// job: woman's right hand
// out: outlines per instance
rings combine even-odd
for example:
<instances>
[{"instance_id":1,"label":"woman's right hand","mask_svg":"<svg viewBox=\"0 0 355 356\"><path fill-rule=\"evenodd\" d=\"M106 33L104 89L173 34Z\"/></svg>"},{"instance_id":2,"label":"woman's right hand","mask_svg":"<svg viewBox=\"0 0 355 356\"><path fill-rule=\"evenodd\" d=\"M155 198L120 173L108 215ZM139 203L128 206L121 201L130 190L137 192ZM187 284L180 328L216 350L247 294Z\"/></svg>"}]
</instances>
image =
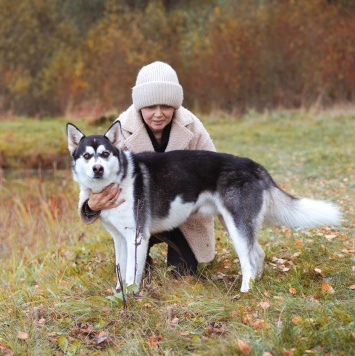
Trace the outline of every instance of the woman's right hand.
<instances>
[{"instance_id":1,"label":"woman's right hand","mask_svg":"<svg viewBox=\"0 0 355 356\"><path fill-rule=\"evenodd\" d=\"M117 184L113 183L100 192L99 193L95 193L91 191L90 192L88 203L89 208L93 211L98 211L106 209L109 209L117 207L122 204L125 200L124 199L118 200L120 194L122 189Z\"/></svg>"}]
</instances>

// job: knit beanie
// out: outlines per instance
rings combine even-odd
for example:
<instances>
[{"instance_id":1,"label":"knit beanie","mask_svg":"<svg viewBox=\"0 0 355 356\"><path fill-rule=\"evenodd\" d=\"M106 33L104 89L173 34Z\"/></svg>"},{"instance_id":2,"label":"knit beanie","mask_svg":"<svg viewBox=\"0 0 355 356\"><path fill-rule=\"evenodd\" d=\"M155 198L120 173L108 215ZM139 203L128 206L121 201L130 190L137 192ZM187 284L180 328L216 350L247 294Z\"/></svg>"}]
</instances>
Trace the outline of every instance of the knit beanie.
<instances>
[{"instance_id":1,"label":"knit beanie","mask_svg":"<svg viewBox=\"0 0 355 356\"><path fill-rule=\"evenodd\" d=\"M132 95L133 104L137 110L154 105L166 105L171 106L177 109L181 106L183 99L183 91L182 87L179 83L177 75L174 69L166 63L157 61L143 67L139 72L136 80L136 84L133 88Z\"/></svg>"}]
</instances>

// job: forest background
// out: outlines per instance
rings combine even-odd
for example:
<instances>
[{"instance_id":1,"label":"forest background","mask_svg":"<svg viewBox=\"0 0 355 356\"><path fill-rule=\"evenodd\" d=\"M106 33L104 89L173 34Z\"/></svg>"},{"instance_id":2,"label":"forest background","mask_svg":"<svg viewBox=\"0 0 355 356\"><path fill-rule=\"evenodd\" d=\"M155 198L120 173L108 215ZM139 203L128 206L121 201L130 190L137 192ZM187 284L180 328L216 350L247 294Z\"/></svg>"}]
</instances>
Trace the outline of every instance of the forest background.
<instances>
[{"instance_id":1,"label":"forest background","mask_svg":"<svg viewBox=\"0 0 355 356\"><path fill-rule=\"evenodd\" d=\"M350 0L202 0L31 0L0 0L0 110L1 114L37 117L62 115L79 117L112 112L119 113L130 105L132 88L138 71L142 66L156 60L166 61L176 69L185 94L184 105L190 109L203 113L220 109L237 115L251 108L259 110L278 108L302 108L317 105L324 107L341 102L353 102L355 98L355 2Z\"/></svg>"}]
</instances>

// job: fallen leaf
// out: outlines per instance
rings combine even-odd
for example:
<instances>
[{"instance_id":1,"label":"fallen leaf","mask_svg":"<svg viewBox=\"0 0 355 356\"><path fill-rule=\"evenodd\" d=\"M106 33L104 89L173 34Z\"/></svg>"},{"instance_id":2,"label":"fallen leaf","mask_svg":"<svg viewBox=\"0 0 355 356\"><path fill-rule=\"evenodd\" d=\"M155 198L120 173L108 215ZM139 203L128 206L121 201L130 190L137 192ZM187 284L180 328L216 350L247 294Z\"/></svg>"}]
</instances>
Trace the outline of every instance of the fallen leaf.
<instances>
[{"instance_id":1,"label":"fallen leaf","mask_svg":"<svg viewBox=\"0 0 355 356\"><path fill-rule=\"evenodd\" d=\"M72 330L73 333L77 335L80 334L88 335L92 335L94 333L93 328L94 327L90 324L86 324L78 323Z\"/></svg>"},{"instance_id":2,"label":"fallen leaf","mask_svg":"<svg viewBox=\"0 0 355 356\"><path fill-rule=\"evenodd\" d=\"M291 256L292 261L294 259L295 259L301 255L301 252L297 252L295 253Z\"/></svg>"},{"instance_id":3,"label":"fallen leaf","mask_svg":"<svg viewBox=\"0 0 355 356\"><path fill-rule=\"evenodd\" d=\"M245 325L249 325L251 322L253 318L252 315L248 314L247 314L243 316L242 320Z\"/></svg>"},{"instance_id":4,"label":"fallen leaf","mask_svg":"<svg viewBox=\"0 0 355 356\"><path fill-rule=\"evenodd\" d=\"M206 334L213 335L223 334L225 331L225 324L224 324L220 322L216 322L212 321L204 330Z\"/></svg>"},{"instance_id":5,"label":"fallen leaf","mask_svg":"<svg viewBox=\"0 0 355 356\"><path fill-rule=\"evenodd\" d=\"M292 294L296 294L297 292L295 288L291 287L289 290L290 293Z\"/></svg>"},{"instance_id":6,"label":"fallen leaf","mask_svg":"<svg viewBox=\"0 0 355 356\"><path fill-rule=\"evenodd\" d=\"M162 339L162 336L160 335L158 336L150 336L148 339L148 341L151 347L155 347L158 346Z\"/></svg>"},{"instance_id":7,"label":"fallen leaf","mask_svg":"<svg viewBox=\"0 0 355 356\"><path fill-rule=\"evenodd\" d=\"M64 335L63 335L58 338L58 345L63 352L65 353L68 347L69 343L67 339Z\"/></svg>"},{"instance_id":8,"label":"fallen leaf","mask_svg":"<svg viewBox=\"0 0 355 356\"><path fill-rule=\"evenodd\" d=\"M7 348L6 350L5 348L2 354L4 356L14 356L14 353L11 349Z\"/></svg>"},{"instance_id":9,"label":"fallen leaf","mask_svg":"<svg viewBox=\"0 0 355 356\"><path fill-rule=\"evenodd\" d=\"M286 267L283 265L279 265L277 266L280 271L285 272L287 272L291 269L287 267Z\"/></svg>"},{"instance_id":10,"label":"fallen leaf","mask_svg":"<svg viewBox=\"0 0 355 356\"><path fill-rule=\"evenodd\" d=\"M323 283L321 287L323 291L328 293L330 294L334 294L335 292L333 288L330 284L324 283Z\"/></svg>"},{"instance_id":11,"label":"fallen leaf","mask_svg":"<svg viewBox=\"0 0 355 356\"><path fill-rule=\"evenodd\" d=\"M14 352L4 343L0 341L0 347L1 355L6 356L14 356Z\"/></svg>"},{"instance_id":12,"label":"fallen leaf","mask_svg":"<svg viewBox=\"0 0 355 356\"><path fill-rule=\"evenodd\" d=\"M276 262L278 264L284 264L288 262L286 259L279 258L275 257L273 257L272 260Z\"/></svg>"},{"instance_id":13,"label":"fallen leaf","mask_svg":"<svg viewBox=\"0 0 355 356\"><path fill-rule=\"evenodd\" d=\"M293 354L294 353L290 350L283 350L282 352L282 356L292 356Z\"/></svg>"},{"instance_id":14,"label":"fallen leaf","mask_svg":"<svg viewBox=\"0 0 355 356\"><path fill-rule=\"evenodd\" d=\"M353 285L352 285L349 287L351 290L355 290L355 284Z\"/></svg>"},{"instance_id":15,"label":"fallen leaf","mask_svg":"<svg viewBox=\"0 0 355 356\"><path fill-rule=\"evenodd\" d=\"M286 237L291 237L291 231L289 229L285 228L284 232L285 232Z\"/></svg>"},{"instance_id":16,"label":"fallen leaf","mask_svg":"<svg viewBox=\"0 0 355 356\"><path fill-rule=\"evenodd\" d=\"M283 301L283 297L281 296L275 296L273 297L275 300L282 301Z\"/></svg>"},{"instance_id":17,"label":"fallen leaf","mask_svg":"<svg viewBox=\"0 0 355 356\"><path fill-rule=\"evenodd\" d=\"M268 301L264 301L259 304L262 309L266 309L270 308L270 302Z\"/></svg>"},{"instance_id":18,"label":"fallen leaf","mask_svg":"<svg viewBox=\"0 0 355 356\"><path fill-rule=\"evenodd\" d=\"M19 339L23 340L27 340L28 336L28 334L24 332L20 332L22 331L18 332L17 337Z\"/></svg>"},{"instance_id":19,"label":"fallen leaf","mask_svg":"<svg viewBox=\"0 0 355 356\"><path fill-rule=\"evenodd\" d=\"M5 342L0 341L0 349L3 349L8 347L7 344L3 343Z\"/></svg>"},{"instance_id":20,"label":"fallen leaf","mask_svg":"<svg viewBox=\"0 0 355 356\"><path fill-rule=\"evenodd\" d=\"M297 246L301 248L303 247L303 240L296 240L294 241Z\"/></svg>"},{"instance_id":21,"label":"fallen leaf","mask_svg":"<svg viewBox=\"0 0 355 356\"><path fill-rule=\"evenodd\" d=\"M200 335L193 335L191 339L191 341L195 343L199 343L201 340L199 336Z\"/></svg>"},{"instance_id":22,"label":"fallen leaf","mask_svg":"<svg viewBox=\"0 0 355 356\"><path fill-rule=\"evenodd\" d=\"M179 320L179 318L178 317L174 317L171 321L171 324L176 325L178 324Z\"/></svg>"},{"instance_id":23,"label":"fallen leaf","mask_svg":"<svg viewBox=\"0 0 355 356\"><path fill-rule=\"evenodd\" d=\"M248 344L244 341L240 339L237 340L237 345L243 354L247 355L251 353L252 351L249 345L250 344Z\"/></svg>"},{"instance_id":24,"label":"fallen leaf","mask_svg":"<svg viewBox=\"0 0 355 356\"><path fill-rule=\"evenodd\" d=\"M303 319L299 316L294 316L292 319L292 321L296 324L300 323L302 320Z\"/></svg>"},{"instance_id":25,"label":"fallen leaf","mask_svg":"<svg viewBox=\"0 0 355 356\"><path fill-rule=\"evenodd\" d=\"M263 319L257 319L250 325L255 329L261 329L259 330L266 328L270 327L269 326Z\"/></svg>"},{"instance_id":26,"label":"fallen leaf","mask_svg":"<svg viewBox=\"0 0 355 356\"><path fill-rule=\"evenodd\" d=\"M95 338L96 343L99 344L107 340L108 339L108 335L103 331L100 331L100 332Z\"/></svg>"}]
</instances>

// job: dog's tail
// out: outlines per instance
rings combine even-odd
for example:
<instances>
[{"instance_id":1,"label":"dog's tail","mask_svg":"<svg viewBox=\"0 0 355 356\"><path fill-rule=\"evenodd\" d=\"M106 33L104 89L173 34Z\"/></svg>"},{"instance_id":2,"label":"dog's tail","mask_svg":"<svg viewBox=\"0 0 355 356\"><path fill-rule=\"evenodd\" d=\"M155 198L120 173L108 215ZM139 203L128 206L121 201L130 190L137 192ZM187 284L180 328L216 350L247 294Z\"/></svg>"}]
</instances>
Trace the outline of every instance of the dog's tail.
<instances>
[{"instance_id":1,"label":"dog's tail","mask_svg":"<svg viewBox=\"0 0 355 356\"><path fill-rule=\"evenodd\" d=\"M340 223L341 213L338 207L334 204L330 202L305 198L295 198L277 187L273 187L268 192L268 207L266 210L265 220L269 223L278 223L295 229L310 228L327 225L339 225Z\"/></svg>"}]
</instances>

